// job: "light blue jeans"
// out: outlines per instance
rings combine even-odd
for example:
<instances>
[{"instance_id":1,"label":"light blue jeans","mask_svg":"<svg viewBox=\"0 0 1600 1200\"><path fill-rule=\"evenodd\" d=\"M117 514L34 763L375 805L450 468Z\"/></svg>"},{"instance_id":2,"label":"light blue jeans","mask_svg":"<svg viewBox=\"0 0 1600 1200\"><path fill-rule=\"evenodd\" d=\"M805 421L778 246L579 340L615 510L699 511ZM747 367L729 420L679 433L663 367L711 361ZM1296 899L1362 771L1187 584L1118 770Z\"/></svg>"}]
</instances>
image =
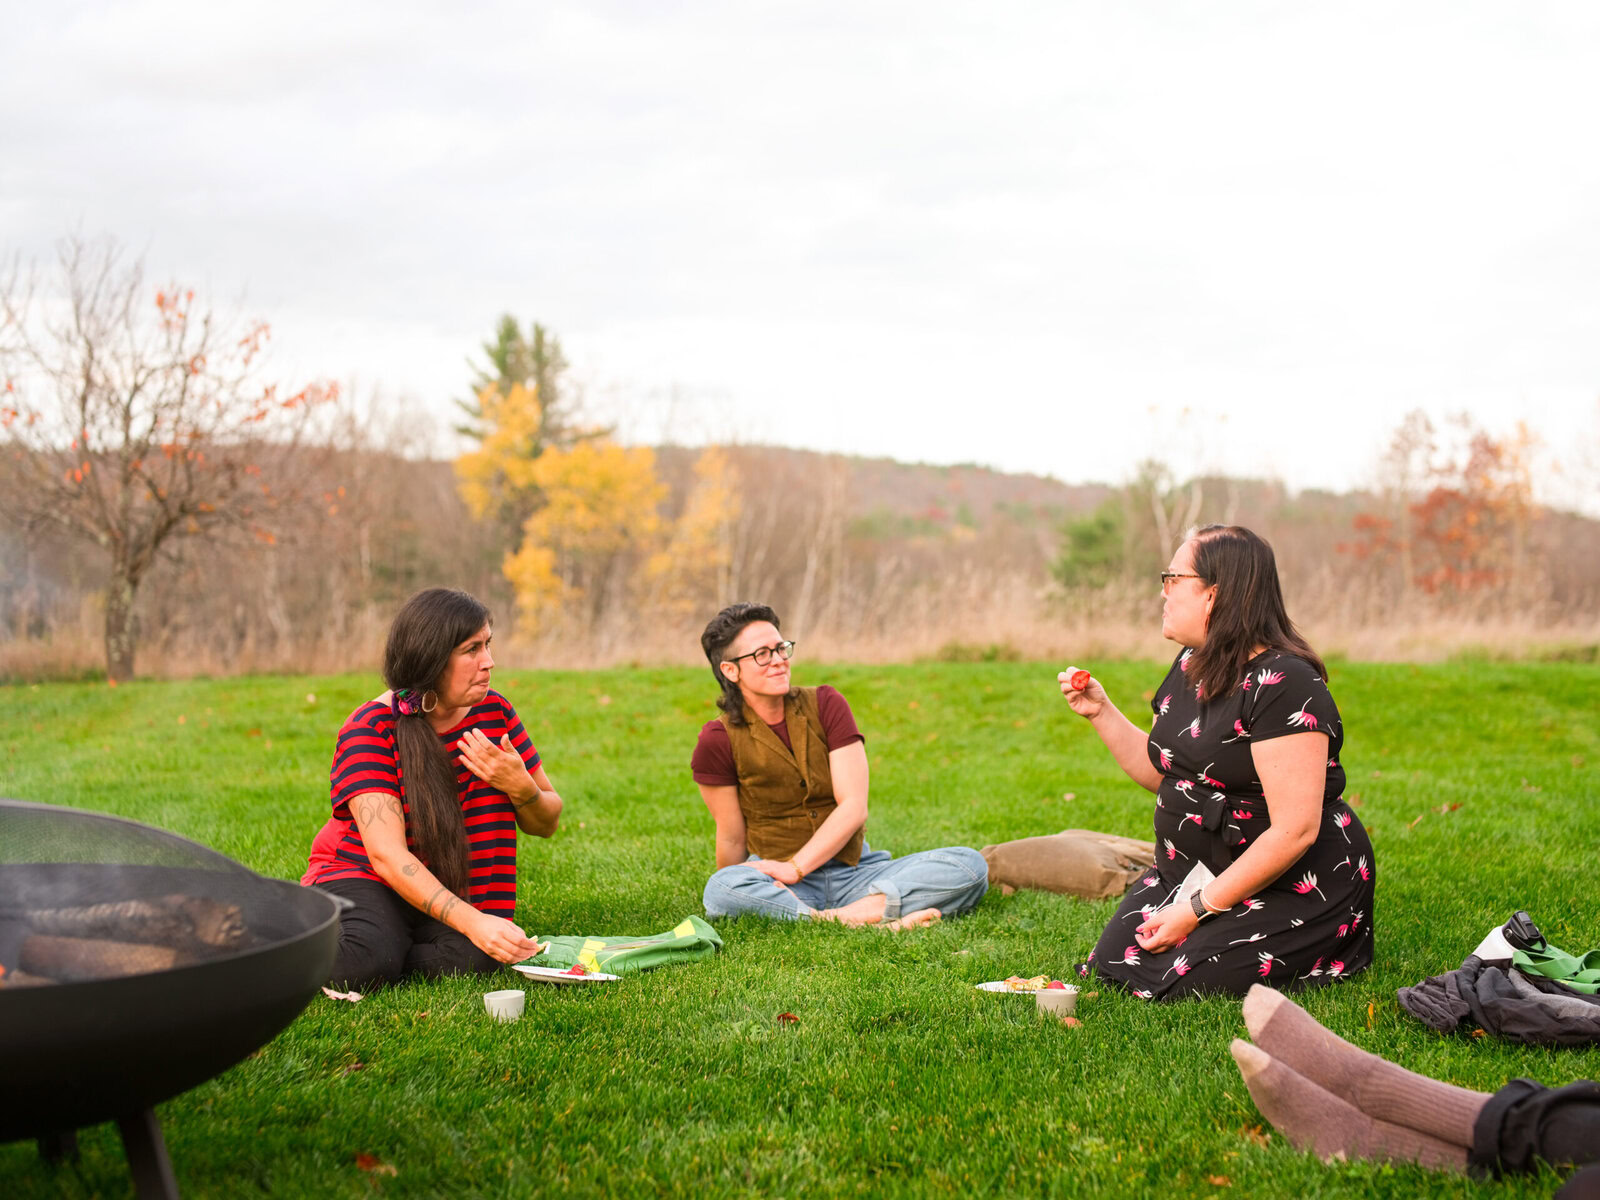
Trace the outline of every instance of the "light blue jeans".
<instances>
[{"instance_id":1,"label":"light blue jeans","mask_svg":"<svg viewBox=\"0 0 1600 1200\"><path fill-rule=\"evenodd\" d=\"M885 921L925 908L937 908L945 917L957 915L975 907L988 888L987 863L978 851L963 847L947 847L894 858L886 851L875 851L863 843L861 858L855 867L832 860L791 887L782 885L747 863L759 859L753 854L747 862L718 869L705 886L703 901L707 916L713 918L753 913L783 920L810 917L815 911L838 908L875 893L886 896Z\"/></svg>"}]
</instances>

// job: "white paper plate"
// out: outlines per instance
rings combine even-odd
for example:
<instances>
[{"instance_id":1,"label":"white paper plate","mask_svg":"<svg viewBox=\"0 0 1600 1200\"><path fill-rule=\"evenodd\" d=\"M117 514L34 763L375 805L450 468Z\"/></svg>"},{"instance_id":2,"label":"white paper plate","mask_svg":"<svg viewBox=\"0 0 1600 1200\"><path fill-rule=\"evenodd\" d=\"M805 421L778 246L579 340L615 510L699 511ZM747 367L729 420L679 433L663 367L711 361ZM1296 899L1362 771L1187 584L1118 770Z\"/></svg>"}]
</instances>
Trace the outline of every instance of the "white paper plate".
<instances>
[{"instance_id":1,"label":"white paper plate","mask_svg":"<svg viewBox=\"0 0 1600 1200\"><path fill-rule=\"evenodd\" d=\"M1080 989L1070 984L1064 989L1035 989L1015 990L1008 987L1005 981L989 981L974 985L978 990L1032 997L1046 990L1076 992Z\"/></svg>"},{"instance_id":2,"label":"white paper plate","mask_svg":"<svg viewBox=\"0 0 1600 1200\"><path fill-rule=\"evenodd\" d=\"M620 980L620 976L606 973L594 972L582 975L569 974L568 970L522 964L511 964L512 969L533 980L561 985L612 982Z\"/></svg>"}]
</instances>

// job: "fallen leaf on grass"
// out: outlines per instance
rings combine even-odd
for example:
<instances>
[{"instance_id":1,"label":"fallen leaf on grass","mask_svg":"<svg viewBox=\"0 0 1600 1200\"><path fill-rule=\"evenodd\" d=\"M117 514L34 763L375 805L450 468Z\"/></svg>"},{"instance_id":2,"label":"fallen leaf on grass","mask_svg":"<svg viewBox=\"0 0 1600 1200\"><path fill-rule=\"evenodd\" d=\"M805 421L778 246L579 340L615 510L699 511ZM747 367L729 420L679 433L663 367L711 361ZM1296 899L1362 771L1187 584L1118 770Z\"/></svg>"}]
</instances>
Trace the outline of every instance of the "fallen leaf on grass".
<instances>
[{"instance_id":1,"label":"fallen leaf on grass","mask_svg":"<svg viewBox=\"0 0 1600 1200\"><path fill-rule=\"evenodd\" d=\"M1480 1039L1487 1036L1486 1031L1482 1028L1477 1028L1472 1031L1470 1036L1475 1039Z\"/></svg>"},{"instance_id":2,"label":"fallen leaf on grass","mask_svg":"<svg viewBox=\"0 0 1600 1200\"><path fill-rule=\"evenodd\" d=\"M262 736L262 730L258 728L253 728L246 731L246 736L254 738Z\"/></svg>"},{"instance_id":3,"label":"fallen leaf on grass","mask_svg":"<svg viewBox=\"0 0 1600 1200\"><path fill-rule=\"evenodd\" d=\"M1243 1128L1239 1132L1241 1136L1261 1147L1266 1148L1270 1143L1270 1138L1259 1124Z\"/></svg>"},{"instance_id":4,"label":"fallen leaf on grass","mask_svg":"<svg viewBox=\"0 0 1600 1200\"><path fill-rule=\"evenodd\" d=\"M1346 798L1346 803L1352 807L1360 807L1364 804L1360 794L1356 793Z\"/></svg>"},{"instance_id":5,"label":"fallen leaf on grass","mask_svg":"<svg viewBox=\"0 0 1600 1200\"><path fill-rule=\"evenodd\" d=\"M1533 792L1538 792L1542 791L1542 787L1530 784L1525 778L1522 781L1522 789Z\"/></svg>"},{"instance_id":6,"label":"fallen leaf on grass","mask_svg":"<svg viewBox=\"0 0 1600 1200\"><path fill-rule=\"evenodd\" d=\"M1419 813L1407 826L1408 829L1414 829L1417 824L1423 819L1426 814L1425 812L1423 813Z\"/></svg>"},{"instance_id":7,"label":"fallen leaf on grass","mask_svg":"<svg viewBox=\"0 0 1600 1200\"><path fill-rule=\"evenodd\" d=\"M1099 996L1098 990L1092 992L1084 993L1082 997L1084 999L1093 999Z\"/></svg>"},{"instance_id":8,"label":"fallen leaf on grass","mask_svg":"<svg viewBox=\"0 0 1600 1200\"><path fill-rule=\"evenodd\" d=\"M330 999L348 1001L353 1003L361 1001L364 997L361 993L353 991L345 992L339 992L325 986L321 989Z\"/></svg>"},{"instance_id":9,"label":"fallen leaf on grass","mask_svg":"<svg viewBox=\"0 0 1600 1200\"><path fill-rule=\"evenodd\" d=\"M1445 815L1458 809L1462 806L1462 802L1441 804L1435 811L1441 815Z\"/></svg>"},{"instance_id":10,"label":"fallen leaf on grass","mask_svg":"<svg viewBox=\"0 0 1600 1200\"><path fill-rule=\"evenodd\" d=\"M1071 801L1076 799L1076 795L1072 792L1063 793L1063 801Z\"/></svg>"},{"instance_id":11,"label":"fallen leaf on grass","mask_svg":"<svg viewBox=\"0 0 1600 1200\"><path fill-rule=\"evenodd\" d=\"M609 706L612 702L612 698L608 695L602 695L597 698L597 704L602 707Z\"/></svg>"},{"instance_id":12,"label":"fallen leaf on grass","mask_svg":"<svg viewBox=\"0 0 1600 1200\"><path fill-rule=\"evenodd\" d=\"M1375 1000L1369 1000L1369 1004L1367 1010L1366 1027L1369 1031L1373 1028L1375 1012Z\"/></svg>"},{"instance_id":13,"label":"fallen leaf on grass","mask_svg":"<svg viewBox=\"0 0 1600 1200\"><path fill-rule=\"evenodd\" d=\"M388 1176L392 1177L397 1175L397 1167L383 1162L375 1156L359 1151L355 1156L355 1162L358 1168L371 1174Z\"/></svg>"},{"instance_id":14,"label":"fallen leaf on grass","mask_svg":"<svg viewBox=\"0 0 1600 1200\"><path fill-rule=\"evenodd\" d=\"M1076 1028L1082 1026L1082 1021L1074 1016L1070 1016L1061 1017L1061 1023L1067 1027Z\"/></svg>"},{"instance_id":15,"label":"fallen leaf on grass","mask_svg":"<svg viewBox=\"0 0 1600 1200\"><path fill-rule=\"evenodd\" d=\"M306 705L314 705L318 702L315 693L307 693L305 700Z\"/></svg>"},{"instance_id":16,"label":"fallen leaf on grass","mask_svg":"<svg viewBox=\"0 0 1600 1200\"><path fill-rule=\"evenodd\" d=\"M1206 1178L1212 1186L1221 1187L1231 1187L1231 1178L1225 1175L1210 1175Z\"/></svg>"},{"instance_id":17,"label":"fallen leaf on grass","mask_svg":"<svg viewBox=\"0 0 1600 1200\"><path fill-rule=\"evenodd\" d=\"M779 1024L793 1024L798 1023L799 1018L793 1013L785 1012L780 1014L775 1018Z\"/></svg>"},{"instance_id":18,"label":"fallen leaf on grass","mask_svg":"<svg viewBox=\"0 0 1600 1200\"><path fill-rule=\"evenodd\" d=\"M1585 758L1581 755L1573 755L1570 760L1572 767L1581 769L1585 764Z\"/></svg>"},{"instance_id":19,"label":"fallen leaf on grass","mask_svg":"<svg viewBox=\"0 0 1600 1200\"><path fill-rule=\"evenodd\" d=\"M358 1071L363 1070L366 1064L358 1061L342 1067L341 1074L348 1075Z\"/></svg>"}]
</instances>

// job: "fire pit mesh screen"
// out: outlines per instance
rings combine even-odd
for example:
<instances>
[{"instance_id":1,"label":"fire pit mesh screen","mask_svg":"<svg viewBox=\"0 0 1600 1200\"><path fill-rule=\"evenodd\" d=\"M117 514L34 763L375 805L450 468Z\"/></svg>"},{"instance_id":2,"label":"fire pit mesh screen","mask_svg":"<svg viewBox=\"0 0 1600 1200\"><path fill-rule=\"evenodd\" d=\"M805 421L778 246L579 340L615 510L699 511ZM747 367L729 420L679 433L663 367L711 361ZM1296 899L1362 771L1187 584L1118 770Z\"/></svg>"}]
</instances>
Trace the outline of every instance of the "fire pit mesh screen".
<instances>
[{"instance_id":1,"label":"fire pit mesh screen","mask_svg":"<svg viewBox=\"0 0 1600 1200\"><path fill-rule=\"evenodd\" d=\"M231 955L300 931L267 897L270 882L206 847L158 829L101 814L7 801L0 806L0 988L83 982L172 969Z\"/></svg>"}]
</instances>

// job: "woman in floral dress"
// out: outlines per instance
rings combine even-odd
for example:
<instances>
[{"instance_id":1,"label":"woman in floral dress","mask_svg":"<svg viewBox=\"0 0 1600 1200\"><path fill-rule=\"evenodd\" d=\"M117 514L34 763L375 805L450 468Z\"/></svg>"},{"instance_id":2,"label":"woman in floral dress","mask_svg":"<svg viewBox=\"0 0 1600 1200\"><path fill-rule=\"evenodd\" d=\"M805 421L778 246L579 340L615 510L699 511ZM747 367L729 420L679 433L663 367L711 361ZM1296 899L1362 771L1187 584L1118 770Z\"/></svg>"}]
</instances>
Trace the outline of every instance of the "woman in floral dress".
<instances>
[{"instance_id":1,"label":"woman in floral dress","mask_svg":"<svg viewBox=\"0 0 1600 1200\"><path fill-rule=\"evenodd\" d=\"M1060 675L1062 692L1075 712L1088 719L1126 774L1155 795L1156 862L1132 888L1080 969L1145 999L1170 999L1197 993L1245 994L1256 982L1286 991L1341 979L1370 965L1373 954L1375 860L1370 838L1343 797L1342 722L1325 682L1325 667L1286 615L1271 547L1246 528L1211 525L1198 530L1179 548L1163 576L1163 635L1183 647L1152 700L1153 724L1147 735L1116 709L1098 682L1070 669ZM1199 863L1215 877L1191 896L1182 884Z\"/></svg>"}]
</instances>

